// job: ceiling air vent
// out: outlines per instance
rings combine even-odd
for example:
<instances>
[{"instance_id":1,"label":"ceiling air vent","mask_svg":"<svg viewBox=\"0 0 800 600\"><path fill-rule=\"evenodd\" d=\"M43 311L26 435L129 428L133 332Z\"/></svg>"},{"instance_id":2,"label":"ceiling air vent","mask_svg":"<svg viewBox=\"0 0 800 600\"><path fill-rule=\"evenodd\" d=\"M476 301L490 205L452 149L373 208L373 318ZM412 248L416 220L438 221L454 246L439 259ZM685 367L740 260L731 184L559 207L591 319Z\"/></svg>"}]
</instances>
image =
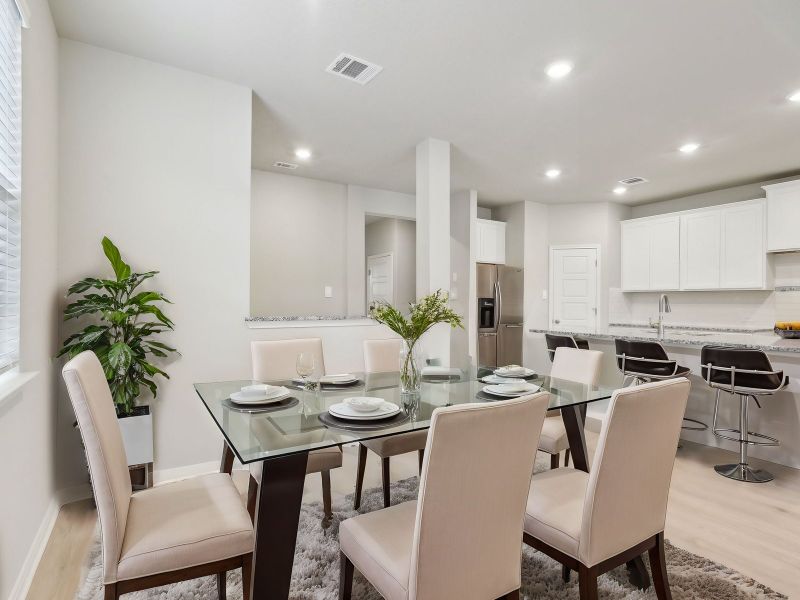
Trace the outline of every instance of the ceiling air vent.
<instances>
[{"instance_id":1,"label":"ceiling air vent","mask_svg":"<svg viewBox=\"0 0 800 600\"><path fill-rule=\"evenodd\" d=\"M620 180L619 183L628 186L632 186L644 183L646 183L648 180L642 177L632 177L626 179Z\"/></svg>"},{"instance_id":2,"label":"ceiling air vent","mask_svg":"<svg viewBox=\"0 0 800 600\"><path fill-rule=\"evenodd\" d=\"M273 168L274 167L293 170L298 168L297 164L290 163L286 162L278 161L274 163L273 164Z\"/></svg>"},{"instance_id":3,"label":"ceiling air vent","mask_svg":"<svg viewBox=\"0 0 800 600\"><path fill-rule=\"evenodd\" d=\"M342 53L326 68L326 72L340 76L363 85L367 83L374 78L377 74L381 72L383 67L374 64L348 54Z\"/></svg>"}]
</instances>

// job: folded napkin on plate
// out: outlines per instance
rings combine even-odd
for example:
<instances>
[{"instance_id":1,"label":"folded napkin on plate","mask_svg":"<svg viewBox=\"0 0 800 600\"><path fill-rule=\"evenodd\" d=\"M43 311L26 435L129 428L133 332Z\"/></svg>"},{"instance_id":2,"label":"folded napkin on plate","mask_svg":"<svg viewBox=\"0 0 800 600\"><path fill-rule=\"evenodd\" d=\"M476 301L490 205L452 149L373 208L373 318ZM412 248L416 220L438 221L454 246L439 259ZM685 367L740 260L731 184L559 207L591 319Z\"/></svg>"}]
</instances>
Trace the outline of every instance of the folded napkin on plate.
<instances>
[{"instance_id":1,"label":"folded napkin on plate","mask_svg":"<svg viewBox=\"0 0 800 600\"><path fill-rule=\"evenodd\" d=\"M505 374L523 374L527 372L526 368L521 366L515 365L509 365L499 368L496 370Z\"/></svg>"},{"instance_id":2,"label":"folded napkin on plate","mask_svg":"<svg viewBox=\"0 0 800 600\"><path fill-rule=\"evenodd\" d=\"M462 374L461 370L457 368L444 367L440 366L426 366L422 368L421 373L422 376L437 376L458 375Z\"/></svg>"},{"instance_id":3,"label":"folded napkin on plate","mask_svg":"<svg viewBox=\"0 0 800 600\"><path fill-rule=\"evenodd\" d=\"M265 394L270 394L274 392L278 389L278 386L274 386L267 384L255 384L241 387L241 393L245 395L250 395L255 396Z\"/></svg>"}]
</instances>

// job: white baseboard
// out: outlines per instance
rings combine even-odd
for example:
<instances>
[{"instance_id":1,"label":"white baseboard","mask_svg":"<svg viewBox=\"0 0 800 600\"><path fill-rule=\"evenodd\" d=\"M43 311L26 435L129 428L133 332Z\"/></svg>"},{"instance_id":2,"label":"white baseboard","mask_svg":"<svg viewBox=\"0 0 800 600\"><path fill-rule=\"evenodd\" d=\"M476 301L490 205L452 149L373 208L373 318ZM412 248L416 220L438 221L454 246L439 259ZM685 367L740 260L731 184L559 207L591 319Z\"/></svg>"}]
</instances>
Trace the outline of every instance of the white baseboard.
<instances>
[{"instance_id":1,"label":"white baseboard","mask_svg":"<svg viewBox=\"0 0 800 600\"><path fill-rule=\"evenodd\" d=\"M57 498L53 498L48 506L39 528L31 544L10 594L9 600L25 600L40 560L42 556L59 513L60 505Z\"/></svg>"},{"instance_id":2,"label":"white baseboard","mask_svg":"<svg viewBox=\"0 0 800 600\"><path fill-rule=\"evenodd\" d=\"M211 461L207 462L167 469L155 470L153 475L154 485L158 485L209 473L218 472L220 467L219 461Z\"/></svg>"}]
</instances>

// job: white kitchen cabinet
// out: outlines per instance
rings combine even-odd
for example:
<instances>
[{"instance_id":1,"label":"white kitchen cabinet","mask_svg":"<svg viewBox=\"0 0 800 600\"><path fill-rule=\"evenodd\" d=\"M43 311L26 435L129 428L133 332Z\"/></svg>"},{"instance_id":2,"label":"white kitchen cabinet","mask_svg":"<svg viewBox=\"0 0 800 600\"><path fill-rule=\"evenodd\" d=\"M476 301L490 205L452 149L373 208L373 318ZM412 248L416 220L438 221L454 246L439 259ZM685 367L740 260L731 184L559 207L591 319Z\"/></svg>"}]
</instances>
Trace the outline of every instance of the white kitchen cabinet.
<instances>
[{"instance_id":1,"label":"white kitchen cabinet","mask_svg":"<svg viewBox=\"0 0 800 600\"><path fill-rule=\"evenodd\" d=\"M505 264L506 260L506 222L483 219L477 219L477 238L478 242L477 247L476 258L477 262L499 264Z\"/></svg>"},{"instance_id":2,"label":"white kitchen cabinet","mask_svg":"<svg viewBox=\"0 0 800 600\"><path fill-rule=\"evenodd\" d=\"M680 281L682 290L695 290L718 289L720 285L721 241L721 212L717 210L702 210L681 215L681 226Z\"/></svg>"},{"instance_id":3,"label":"white kitchen cabinet","mask_svg":"<svg viewBox=\"0 0 800 600\"><path fill-rule=\"evenodd\" d=\"M621 222L621 243L622 263L621 267L622 287L625 291L672 290L679 289L680 217L670 216L666 217L645 218Z\"/></svg>"},{"instance_id":4,"label":"white kitchen cabinet","mask_svg":"<svg viewBox=\"0 0 800 600\"><path fill-rule=\"evenodd\" d=\"M800 180L762 186L766 192L767 230L767 252L796 251L800 250Z\"/></svg>"},{"instance_id":5,"label":"white kitchen cabinet","mask_svg":"<svg viewBox=\"0 0 800 600\"><path fill-rule=\"evenodd\" d=\"M737 203L721 209L721 241L720 288L727 289L765 289L767 282L767 256L765 250L765 199Z\"/></svg>"}]
</instances>

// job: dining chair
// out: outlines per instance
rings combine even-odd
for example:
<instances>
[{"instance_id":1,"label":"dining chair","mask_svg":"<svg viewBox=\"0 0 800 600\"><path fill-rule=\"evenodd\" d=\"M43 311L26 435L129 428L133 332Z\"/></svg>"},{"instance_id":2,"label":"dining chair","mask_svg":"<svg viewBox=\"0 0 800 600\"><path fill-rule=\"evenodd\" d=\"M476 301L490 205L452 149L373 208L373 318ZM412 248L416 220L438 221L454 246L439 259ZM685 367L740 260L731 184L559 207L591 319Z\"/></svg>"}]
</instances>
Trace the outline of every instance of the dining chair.
<instances>
[{"instance_id":1,"label":"dining chair","mask_svg":"<svg viewBox=\"0 0 800 600\"><path fill-rule=\"evenodd\" d=\"M559 379L573 381L589 385L596 385L599 376L602 357L603 352L560 346L555 348L550 375L551 379ZM539 441L539 450L550 455L551 470L559 467L560 452L565 451L564 466L568 466L570 457L569 444L565 426L559 410L548 411Z\"/></svg>"},{"instance_id":2,"label":"dining chair","mask_svg":"<svg viewBox=\"0 0 800 600\"><path fill-rule=\"evenodd\" d=\"M115 600L122 594L211 575L216 575L219 599L226 598L225 577L227 571L241 568L245 600L249 598L254 542L253 526L230 476L220 472L157 486L133 494L122 437L112 397L102 366L94 353L85 350L63 366L62 374L74 409L84 446L100 522L105 600Z\"/></svg>"},{"instance_id":3,"label":"dining chair","mask_svg":"<svg viewBox=\"0 0 800 600\"><path fill-rule=\"evenodd\" d=\"M390 457L417 450L419 467L421 473L424 451L427 438L427 430L421 430L402 434L359 442L358 463L353 507L357 510L360 506L368 449L375 453L381 459L384 508L390 506ZM400 352L404 342L400 339L384 339L380 340L363 340L365 370L366 374L394 372L399 371Z\"/></svg>"},{"instance_id":4,"label":"dining chair","mask_svg":"<svg viewBox=\"0 0 800 600\"><path fill-rule=\"evenodd\" d=\"M322 340L318 338L267 341L251 341L252 377L255 381L267 382L272 381L291 380L297 376L296 361L299 354L305 352L310 353L314 356L315 374L320 377L325 374ZM324 514L326 520L330 520L332 516L330 470L342 466L342 452L340 446L309 451L306 469L307 474L320 472L321 478ZM240 471L233 473L234 480L242 496L245 500L249 514L254 517L258 486L260 485L263 469L261 462L249 464L249 477L247 471Z\"/></svg>"},{"instance_id":5,"label":"dining chair","mask_svg":"<svg viewBox=\"0 0 800 600\"><path fill-rule=\"evenodd\" d=\"M524 528L524 542L579 574L580 599L593 600L598 598L597 578L602 574L648 551L655 590L659 600L671 599L664 553L664 528L670 483L682 419L690 389L689 381L684 377L618 389L613 394L601 433L590 473L571 468L555 469L533 476L527 505Z\"/></svg>"},{"instance_id":6,"label":"dining chair","mask_svg":"<svg viewBox=\"0 0 800 600\"><path fill-rule=\"evenodd\" d=\"M340 524L340 600L350 599L354 569L358 569L386 600L411 600L426 598L493 599L497 598L518 599L521 582L521 539L526 500L534 464L537 438L530 433L540 431L550 395L541 391L535 395L489 403L476 403L439 408L433 412L419 487L418 499L347 519Z\"/></svg>"}]
</instances>

